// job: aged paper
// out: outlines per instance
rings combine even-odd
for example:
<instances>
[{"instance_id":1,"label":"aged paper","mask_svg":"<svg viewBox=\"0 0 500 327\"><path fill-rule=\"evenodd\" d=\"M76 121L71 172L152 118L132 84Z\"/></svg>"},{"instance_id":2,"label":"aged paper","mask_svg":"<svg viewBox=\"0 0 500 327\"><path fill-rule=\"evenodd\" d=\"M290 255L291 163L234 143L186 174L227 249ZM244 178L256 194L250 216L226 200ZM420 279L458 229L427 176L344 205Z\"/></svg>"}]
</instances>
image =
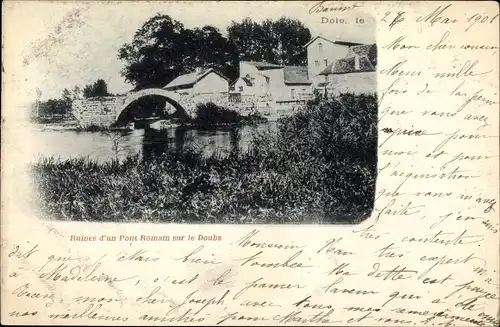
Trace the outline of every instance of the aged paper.
<instances>
[{"instance_id":1,"label":"aged paper","mask_svg":"<svg viewBox=\"0 0 500 327\"><path fill-rule=\"evenodd\" d=\"M61 2L7 1L3 3L2 104L1 320L3 324L94 325L246 325L499 326L499 163L499 77L499 10L496 2L142 2ZM40 198L31 169L39 153L56 156L81 151L81 157L97 155L79 142L86 132L64 143L51 132L42 137L29 126L25 103L31 100L44 101L58 96L62 90L103 78L112 94L130 91L120 75L123 63L116 58L119 47L131 42L138 28L156 14L167 15L190 29L210 24L224 33L233 20L240 23L246 16L260 24L266 19L277 20L283 16L301 21L310 31L310 38L321 36L343 47L376 42L378 56L375 70L378 105L377 173L374 206L369 217L356 224L286 223L295 207L278 221L265 224L184 223L181 219L168 222L155 221L157 213L143 210L129 222L108 216L97 219L76 219L60 208L78 208L78 197L66 204L66 197L73 189L83 189L98 177L89 173L87 185L60 167L44 171L47 177L55 174L67 182L50 207L60 218L43 217L34 199ZM355 90L365 79L347 80L348 73L335 86ZM352 67L357 71L364 63L354 54ZM83 213L103 207L99 198ZM290 87L291 98L304 88ZM139 197L136 204L158 199ZM147 186L134 184L138 194Z\"/></svg>"}]
</instances>

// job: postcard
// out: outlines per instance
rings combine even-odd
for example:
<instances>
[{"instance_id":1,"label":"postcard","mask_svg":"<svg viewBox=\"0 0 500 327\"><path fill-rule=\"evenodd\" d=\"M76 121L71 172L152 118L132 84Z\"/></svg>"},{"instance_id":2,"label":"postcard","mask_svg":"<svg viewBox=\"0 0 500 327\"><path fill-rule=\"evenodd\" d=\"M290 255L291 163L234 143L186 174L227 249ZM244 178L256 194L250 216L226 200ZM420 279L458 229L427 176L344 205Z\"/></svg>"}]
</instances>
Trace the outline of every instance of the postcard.
<instances>
[{"instance_id":1,"label":"postcard","mask_svg":"<svg viewBox=\"0 0 500 327\"><path fill-rule=\"evenodd\" d=\"M211 1L4 1L3 6L2 96L1 319L4 324L84 325L455 326L499 326L499 8L497 2Z\"/></svg>"}]
</instances>

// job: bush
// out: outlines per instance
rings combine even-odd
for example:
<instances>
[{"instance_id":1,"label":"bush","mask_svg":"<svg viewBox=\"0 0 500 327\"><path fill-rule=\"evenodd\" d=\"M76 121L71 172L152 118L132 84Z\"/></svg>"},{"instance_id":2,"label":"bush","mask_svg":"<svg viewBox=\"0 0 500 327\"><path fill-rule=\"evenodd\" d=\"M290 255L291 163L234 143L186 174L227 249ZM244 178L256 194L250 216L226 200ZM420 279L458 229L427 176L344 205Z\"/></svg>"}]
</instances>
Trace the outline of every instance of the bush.
<instances>
[{"instance_id":1,"label":"bush","mask_svg":"<svg viewBox=\"0 0 500 327\"><path fill-rule=\"evenodd\" d=\"M242 118L236 111L226 109L215 104L211 102L204 104L198 104L196 108L196 115L194 119L193 118L193 123L198 124L202 126L212 126L220 124L228 124L237 123L241 122Z\"/></svg>"},{"instance_id":2,"label":"bush","mask_svg":"<svg viewBox=\"0 0 500 327\"><path fill-rule=\"evenodd\" d=\"M243 118L244 122L248 124L259 124L268 122L268 119L257 112L254 112L250 114Z\"/></svg>"}]
</instances>

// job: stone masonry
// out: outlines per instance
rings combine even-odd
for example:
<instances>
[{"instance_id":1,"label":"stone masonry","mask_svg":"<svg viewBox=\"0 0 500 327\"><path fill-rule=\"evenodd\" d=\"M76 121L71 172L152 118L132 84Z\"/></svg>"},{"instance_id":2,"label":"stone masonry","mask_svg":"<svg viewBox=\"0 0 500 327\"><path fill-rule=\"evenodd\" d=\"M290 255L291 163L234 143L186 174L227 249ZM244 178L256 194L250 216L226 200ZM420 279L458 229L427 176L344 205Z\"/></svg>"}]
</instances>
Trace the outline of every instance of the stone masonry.
<instances>
[{"instance_id":1,"label":"stone masonry","mask_svg":"<svg viewBox=\"0 0 500 327\"><path fill-rule=\"evenodd\" d=\"M80 126L84 127L86 126L93 125L105 127L108 127L116 121L117 112L124 102L127 97L110 96L112 97L104 97L84 99L77 99L72 102L72 113L79 122Z\"/></svg>"},{"instance_id":2,"label":"stone masonry","mask_svg":"<svg viewBox=\"0 0 500 327\"><path fill-rule=\"evenodd\" d=\"M157 95L169 98L173 102L190 117L194 117L196 113L196 108L197 104L202 103L213 102L218 105L238 112L243 115L258 112L266 116L287 112L294 106L299 105L294 103L286 104L281 104L275 103L269 99L254 99L250 102L230 103L227 95L214 98L210 98L194 95L185 95L167 91L162 89L143 89L143 90L131 93L121 96L114 96L79 99L74 100L72 104L72 111L80 126L85 127L93 125L103 127L109 127L116 122L119 115L126 107L136 100L144 96L151 95Z\"/></svg>"},{"instance_id":3,"label":"stone masonry","mask_svg":"<svg viewBox=\"0 0 500 327\"><path fill-rule=\"evenodd\" d=\"M183 110L188 115L192 116L194 112L195 103L184 97L174 92L167 91L162 89L151 88L129 93L127 95L102 97L83 99L77 99L73 101L72 106L73 113L75 117L79 122L82 127L93 125L108 127L115 123L120 113L129 105L133 102L144 96L153 95L163 96L177 104L177 108Z\"/></svg>"}]
</instances>

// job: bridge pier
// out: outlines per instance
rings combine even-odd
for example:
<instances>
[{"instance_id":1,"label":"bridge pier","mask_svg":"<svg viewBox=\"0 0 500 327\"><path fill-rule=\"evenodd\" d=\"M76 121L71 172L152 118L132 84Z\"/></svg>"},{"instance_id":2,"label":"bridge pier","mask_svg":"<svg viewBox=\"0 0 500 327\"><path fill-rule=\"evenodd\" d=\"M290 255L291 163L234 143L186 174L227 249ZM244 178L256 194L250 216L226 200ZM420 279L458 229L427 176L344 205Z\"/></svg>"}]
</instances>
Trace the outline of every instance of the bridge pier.
<instances>
[{"instance_id":1,"label":"bridge pier","mask_svg":"<svg viewBox=\"0 0 500 327\"><path fill-rule=\"evenodd\" d=\"M112 96L110 97L100 97L84 99L77 99L72 102L72 113L79 122L80 126L84 127L92 125L104 127L109 127L116 122L116 111L123 103L125 97Z\"/></svg>"}]
</instances>

